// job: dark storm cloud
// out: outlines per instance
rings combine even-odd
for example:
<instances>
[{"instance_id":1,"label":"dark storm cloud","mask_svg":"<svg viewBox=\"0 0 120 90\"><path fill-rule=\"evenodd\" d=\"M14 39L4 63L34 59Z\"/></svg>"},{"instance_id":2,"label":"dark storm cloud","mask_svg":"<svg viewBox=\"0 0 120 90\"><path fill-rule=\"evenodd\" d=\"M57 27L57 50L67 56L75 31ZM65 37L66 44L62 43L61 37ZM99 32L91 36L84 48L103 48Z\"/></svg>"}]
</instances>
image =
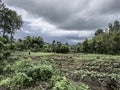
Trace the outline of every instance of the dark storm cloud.
<instances>
[{"instance_id":1,"label":"dark storm cloud","mask_svg":"<svg viewBox=\"0 0 120 90\"><path fill-rule=\"evenodd\" d=\"M71 30L87 30L85 29L92 30L101 27L105 27L103 26L109 22L107 21L113 21L113 19L115 19L119 18L120 12L119 7L120 9L120 0L74 0L76 1L70 0L35 0L5 0L5 1L8 5L15 6L21 8L22 8L28 11L32 14L34 14L40 17L41 17L45 18L48 22L53 24L57 26L59 28ZM117 18L116 16L117 13ZM110 17L111 14L111 19Z\"/></svg>"},{"instance_id":2,"label":"dark storm cloud","mask_svg":"<svg viewBox=\"0 0 120 90\"><path fill-rule=\"evenodd\" d=\"M59 28L63 28L69 30L92 30L97 29L97 28L102 26L103 28L105 21L103 20L99 20L99 18L95 17L93 18L92 18L88 20L82 18L78 18L74 20L71 20L67 22L65 22L59 26Z\"/></svg>"},{"instance_id":3,"label":"dark storm cloud","mask_svg":"<svg viewBox=\"0 0 120 90\"><path fill-rule=\"evenodd\" d=\"M120 0L108 0L106 1L101 3L100 7L98 8L98 12L102 14L116 14L116 13L120 14Z\"/></svg>"},{"instance_id":4,"label":"dark storm cloud","mask_svg":"<svg viewBox=\"0 0 120 90\"><path fill-rule=\"evenodd\" d=\"M46 18L46 20L50 20L48 21L55 23L60 23L67 19L72 13L77 11L76 8L79 7L80 3L80 2L81 1L77 0L74 2L69 2L69 0L51 0L53 1L49 0L23 0L25 1L21 0L6 0L6 2L10 5L11 5L22 8L32 13L33 15L33 13L39 16ZM84 2L88 0L86 0L82 3L86 3Z\"/></svg>"}]
</instances>

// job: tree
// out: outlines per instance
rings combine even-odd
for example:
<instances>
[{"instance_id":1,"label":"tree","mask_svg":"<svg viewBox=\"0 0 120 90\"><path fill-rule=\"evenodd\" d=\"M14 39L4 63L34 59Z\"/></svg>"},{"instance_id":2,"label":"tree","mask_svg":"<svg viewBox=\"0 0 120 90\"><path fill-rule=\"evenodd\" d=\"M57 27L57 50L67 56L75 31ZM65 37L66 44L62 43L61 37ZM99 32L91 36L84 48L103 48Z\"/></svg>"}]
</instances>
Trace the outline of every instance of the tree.
<instances>
[{"instance_id":1,"label":"tree","mask_svg":"<svg viewBox=\"0 0 120 90\"><path fill-rule=\"evenodd\" d=\"M13 33L14 35L15 31L20 29L22 25L22 20L21 16L17 15L16 11L10 10L9 10L7 15L9 15L9 17L10 17L8 21L10 22L8 22L10 29L8 33L10 33L10 35L11 37L10 36L12 42L13 37Z\"/></svg>"},{"instance_id":2,"label":"tree","mask_svg":"<svg viewBox=\"0 0 120 90\"><path fill-rule=\"evenodd\" d=\"M82 44L83 46L83 51L87 53L93 53L108 54L120 54L120 26L119 21L115 21L113 24L109 24L109 33L107 32L103 32L103 30L99 29L95 32L95 37L92 37L94 38L88 40L87 38Z\"/></svg>"},{"instance_id":3,"label":"tree","mask_svg":"<svg viewBox=\"0 0 120 90\"><path fill-rule=\"evenodd\" d=\"M21 50L25 50L23 49L27 50L38 51L42 51L44 44L43 37L42 39L39 35L39 37L35 37L27 36L27 38L26 36L24 40L19 39L16 43L17 48Z\"/></svg>"},{"instance_id":4,"label":"tree","mask_svg":"<svg viewBox=\"0 0 120 90\"><path fill-rule=\"evenodd\" d=\"M104 33L102 29L98 29L95 33L95 36L100 35Z\"/></svg>"},{"instance_id":5,"label":"tree","mask_svg":"<svg viewBox=\"0 0 120 90\"><path fill-rule=\"evenodd\" d=\"M13 35L15 32L15 31L20 29L22 25L23 21L22 23L22 19L21 16L16 13L17 12L8 8L1 2L0 5L0 27L2 30L3 36L4 38L5 34L9 34L10 36L11 42L13 39Z\"/></svg>"},{"instance_id":6,"label":"tree","mask_svg":"<svg viewBox=\"0 0 120 90\"><path fill-rule=\"evenodd\" d=\"M112 23L109 23L108 28L109 26L109 32L112 32L113 31L113 27Z\"/></svg>"},{"instance_id":7,"label":"tree","mask_svg":"<svg viewBox=\"0 0 120 90\"><path fill-rule=\"evenodd\" d=\"M88 53L89 52L88 39L86 39L83 43L83 52L87 52Z\"/></svg>"},{"instance_id":8,"label":"tree","mask_svg":"<svg viewBox=\"0 0 120 90\"><path fill-rule=\"evenodd\" d=\"M109 27L109 32L119 32L120 30L120 24L118 20L114 21L114 22L112 25L110 22Z\"/></svg>"},{"instance_id":9,"label":"tree","mask_svg":"<svg viewBox=\"0 0 120 90\"><path fill-rule=\"evenodd\" d=\"M4 13L3 12L5 7L4 2L3 4L0 0L0 29L3 28L4 28L3 25L4 22L2 22L3 20L3 15ZM4 30L2 31L0 31L0 35L2 32L4 34L5 33Z\"/></svg>"},{"instance_id":10,"label":"tree","mask_svg":"<svg viewBox=\"0 0 120 90\"><path fill-rule=\"evenodd\" d=\"M114 50L116 53L120 53L120 32L119 32L117 33L116 33L113 39L114 41L115 42L113 48L114 46Z\"/></svg>"},{"instance_id":11,"label":"tree","mask_svg":"<svg viewBox=\"0 0 120 90\"><path fill-rule=\"evenodd\" d=\"M120 26L119 21L116 20L114 23L114 28L113 26L114 31L118 32L120 30Z\"/></svg>"}]
</instances>

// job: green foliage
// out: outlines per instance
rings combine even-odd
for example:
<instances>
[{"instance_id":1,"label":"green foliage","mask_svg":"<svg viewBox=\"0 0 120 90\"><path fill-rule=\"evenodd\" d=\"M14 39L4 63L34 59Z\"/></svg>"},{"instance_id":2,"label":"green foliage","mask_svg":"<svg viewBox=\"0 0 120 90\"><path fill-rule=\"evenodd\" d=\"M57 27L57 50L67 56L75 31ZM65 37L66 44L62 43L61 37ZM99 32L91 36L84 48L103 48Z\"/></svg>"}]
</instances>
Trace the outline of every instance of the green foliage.
<instances>
[{"instance_id":1,"label":"green foliage","mask_svg":"<svg viewBox=\"0 0 120 90\"><path fill-rule=\"evenodd\" d=\"M6 79L1 81L0 84L0 85L11 89L12 90L19 90L21 87L30 85L30 83L32 80L33 79L29 77L24 73L16 73L16 75L15 75L11 78L6 78Z\"/></svg>"},{"instance_id":2,"label":"green foliage","mask_svg":"<svg viewBox=\"0 0 120 90\"><path fill-rule=\"evenodd\" d=\"M87 86L84 84L76 85L72 83L69 83L71 82L67 80L66 77L62 77L56 76L58 77L54 76L52 79L52 81L53 85L52 90L88 90L88 86Z\"/></svg>"},{"instance_id":3,"label":"green foliage","mask_svg":"<svg viewBox=\"0 0 120 90\"><path fill-rule=\"evenodd\" d=\"M78 49L81 48L83 49L77 51L81 52L88 53L93 53L108 54L120 54L120 25L118 21L115 21L114 24L109 24L109 28L108 30L110 31L105 31L104 33L102 29L98 29L95 33L95 37L92 37L94 38L88 40L87 38L82 44L82 47L79 43L79 47L78 45L76 46Z\"/></svg>"},{"instance_id":4,"label":"green foliage","mask_svg":"<svg viewBox=\"0 0 120 90\"><path fill-rule=\"evenodd\" d=\"M13 72L13 76L11 77L6 78L8 79L4 79L0 82L0 86L1 85L8 88L16 90L21 88L24 87L29 86L33 84L36 84L36 82L45 81L51 80L50 79L54 73L54 71L52 65L49 65L42 63L35 65L37 64L32 63L32 60L30 59L23 59L20 61L16 61L13 65L9 66L11 65L7 65L4 69L4 70L6 73L10 73Z\"/></svg>"},{"instance_id":5,"label":"green foliage","mask_svg":"<svg viewBox=\"0 0 120 90\"><path fill-rule=\"evenodd\" d=\"M19 30L21 28L22 24L22 20L21 16L19 16L16 12L16 11L10 9L5 6L4 3L3 4L0 0L0 27L2 30L3 37L7 36L5 35L10 35L10 40L13 40L13 35L15 31L15 30Z\"/></svg>"},{"instance_id":6,"label":"green foliage","mask_svg":"<svg viewBox=\"0 0 120 90\"><path fill-rule=\"evenodd\" d=\"M19 40L15 43L16 45L16 49L19 50L30 50L34 52L41 51L42 51L42 50L44 43L43 39L39 36L40 37L32 37L28 36L23 40Z\"/></svg>"},{"instance_id":7,"label":"green foliage","mask_svg":"<svg viewBox=\"0 0 120 90\"><path fill-rule=\"evenodd\" d=\"M0 36L0 42L4 43L5 45L7 42L7 37L4 37Z\"/></svg>"},{"instance_id":8,"label":"green foliage","mask_svg":"<svg viewBox=\"0 0 120 90\"><path fill-rule=\"evenodd\" d=\"M57 42L53 40L51 47L52 52L61 53L68 53L70 51L69 46L68 44L62 44L61 42Z\"/></svg>"},{"instance_id":9,"label":"green foliage","mask_svg":"<svg viewBox=\"0 0 120 90\"><path fill-rule=\"evenodd\" d=\"M32 60L30 58L28 59L23 59L15 62L15 65L14 63L12 67L11 65L11 70L15 71L15 73L22 72L22 73L26 72L34 67L33 64L32 62L31 64Z\"/></svg>"},{"instance_id":10,"label":"green foliage","mask_svg":"<svg viewBox=\"0 0 120 90\"><path fill-rule=\"evenodd\" d=\"M14 50L15 48L15 43L11 43L8 48L11 50Z\"/></svg>"},{"instance_id":11,"label":"green foliage","mask_svg":"<svg viewBox=\"0 0 120 90\"><path fill-rule=\"evenodd\" d=\"M98 35L100 35L104 33L102 29L98 29L95 33L96 37Z\"/></svg>"},{"instance_id":12,"label":"green foliage","mask_svg":"<svg viewBox=\"0 0 120 90\"><path fill-rule=\"evenodd\" d=\"M106 61L102 60L104 61L88 61L83 63L82 66L75 71L73 73L72 77L74 81L79 81L86 82L86 84L90 84L88 85L93 86L94 84L100 86L98 87L108 88L108 90L119 90L120 88L120 62L117 60L112 61L114 60L109 61L111 60ZM92 90L92 87L91 88Z\"/></svg>"},{"instance_id":13,"label":"green foliage","mask_svg":"<svg viewBox=\"0 0 120 90\"><path fill-rule=\"evenodd\" d=\"M120 24L118 20L114 21L114 22L112 25L110 22L109 27L109 31L112 32L120 32Z\"/></svg>"},{"instance_id":14,"label":"green foliage","mask_svg":"<svg viewBox=\"0 0 120 90\"><path fill-rule=\"evenodd\" d=\"M37 84L39 82L44 82L48 83L48 86L46 86L47 89L52 90L88 90L88 86L87 86L83 84L75 84L74 82L70 82L66 77L62 77L58 75L54 74L56 73L54 68L52 64L51 64L46 61L42 60L38 62L36 62L36 63L31 60L31 58L27 58L29 59L21 59L16 61L15 63L9 64L5 67L3 71L4 71L4 74L11 74L9 75L8 75L0 81L0 86L1 86L7 89L14 90L21 90L19 89L30 87Z\"/></svg>"},{"instance_id":15,"label":"green foliage","mask_svg":"<svg viewBox=\"0 0 120 90\"><path fill-rule=\"evenodd\" d=\"M81 81L89 83L96 82L94 83L101 85L102 87L104 83L106 88L107 87L111 90L119 90L120 88L120 75L114 73L114 74L99 73L95 71L81 70L77 71L75 71L74 74L73 78L75 79L73 80L80 81Z\"/></svg>"},{"instance_id":16,"label":"green foliage","mask_svg":"<svg viewBox=\"0 0 120 90\"><path fill-rule=\"evenodd\" d=\"M3 57L6 58L10 56L11 55L10 51L6 51L3 53Z\"/></svg>"},{"instance_id":17,"label":"green foliage","mask_svg":"<svg viewBox=\"0 0 120 90\"><path fill-rule=\"evenodd\" d=\"M0 44L0 60L7 59L7 56L8 58L11 54L8 48L8 44L6 42L6 38L0 36L0 41L1 39Z\"/></svg>"},{"instance_id":18,"label":"green foliage","mask_svg":"<svg viewBox=\"0 0 120 90\"><path fill-rule=\"evenodd\" d=\"M68 53L69 51L69 47L66 45L61 45L61 46L56 48L56 53Z\"/></svg>"},{"instance_id":19,"label":"green foliage","mask_svg":"<svg viewBox=\"0 0 120 90\"><path fill-rule=\"evenodd\" d=\"M89 48L88 39L86 39L83 43L83 52L89 52Z\"/></svg>"}]
</instances>

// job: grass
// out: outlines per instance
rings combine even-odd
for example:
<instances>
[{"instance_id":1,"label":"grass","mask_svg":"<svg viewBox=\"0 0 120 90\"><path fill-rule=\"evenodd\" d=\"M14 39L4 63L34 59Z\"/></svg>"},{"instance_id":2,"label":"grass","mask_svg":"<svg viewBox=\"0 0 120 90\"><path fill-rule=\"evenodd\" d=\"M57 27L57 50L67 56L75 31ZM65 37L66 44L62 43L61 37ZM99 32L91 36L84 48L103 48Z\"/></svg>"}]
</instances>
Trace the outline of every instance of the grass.
<instances>
[{"instance_id":1,"label":"grass","mask_svg":"<svg viewBox=\"0 0 120 90\"><path fill-rule=\"evenodd\" d=\"M38 52L30 52L30 55L29 54L29 52L17 51L11 55L20 56L33 56L33 57L36 56L45 56L52 55L54 53L50 53Z\"/></svg>"},{"instance_id":2,"label":"grass","mask_svg":"<svg viewBox=\"0 0 120 90\"><path fill-rule=\"evenodd\" d=\"M42 56L52 56L57 57L55 56L66 57L71 57L75 59L76 60L92 61L97 60L104 60L102 61L107 60L120 60L120 55L112 55L98 54L85 54L81 53L69 54L61 54L51 53L37 52L31 52L31 54L29 55L29 52L17 51L13 54L12 55L20 56L33 56L31 57Z\"/></svg>"},{"instance_id":3,"label":"grass","mask_svg":"<svg viewBox=\"0 0 120 90\"><path fill-rule=\"evenodd\" d=\"M78 59L88 61L100 60L104 60L102 61L107 60L120 60L120 55L111 55L97 54L77 54L76 59Z\"/></svg>"}]
</instances>

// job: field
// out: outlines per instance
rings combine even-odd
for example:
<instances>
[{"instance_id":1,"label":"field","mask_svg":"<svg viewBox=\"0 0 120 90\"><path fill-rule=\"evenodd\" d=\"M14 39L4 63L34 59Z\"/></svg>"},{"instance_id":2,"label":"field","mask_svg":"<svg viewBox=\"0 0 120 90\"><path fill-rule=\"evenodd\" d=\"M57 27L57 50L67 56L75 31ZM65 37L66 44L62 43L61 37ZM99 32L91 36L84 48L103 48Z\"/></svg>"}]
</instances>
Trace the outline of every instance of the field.
<instances>
[{"instance_id":1,"label":"field","mask_svg":"<svg viewBox=\"0 0 120 90\"><path fill-rule=\"evenodd\" d=\"M16 57L31 58L34 63L39 63L40 60L44 60L49 62L53 64L54 64L55 68L59 71L60 74L66 76L69 80L69 81L73 83L78 84L81 82L86 83L84 84L88 85L90 90L120 90L120 56L118 55L111 55L93 54L85 54L79 53L69 54L65 54L47 53L43 53L39 52L35 53L31 52L30 56L28 53L29 52L17 52L12 54L12 57ZM37 86L33 88L28 88L24 90L39 90ZM2 74L1 77L3 78Z\"/></svg>"}]
</instances>

